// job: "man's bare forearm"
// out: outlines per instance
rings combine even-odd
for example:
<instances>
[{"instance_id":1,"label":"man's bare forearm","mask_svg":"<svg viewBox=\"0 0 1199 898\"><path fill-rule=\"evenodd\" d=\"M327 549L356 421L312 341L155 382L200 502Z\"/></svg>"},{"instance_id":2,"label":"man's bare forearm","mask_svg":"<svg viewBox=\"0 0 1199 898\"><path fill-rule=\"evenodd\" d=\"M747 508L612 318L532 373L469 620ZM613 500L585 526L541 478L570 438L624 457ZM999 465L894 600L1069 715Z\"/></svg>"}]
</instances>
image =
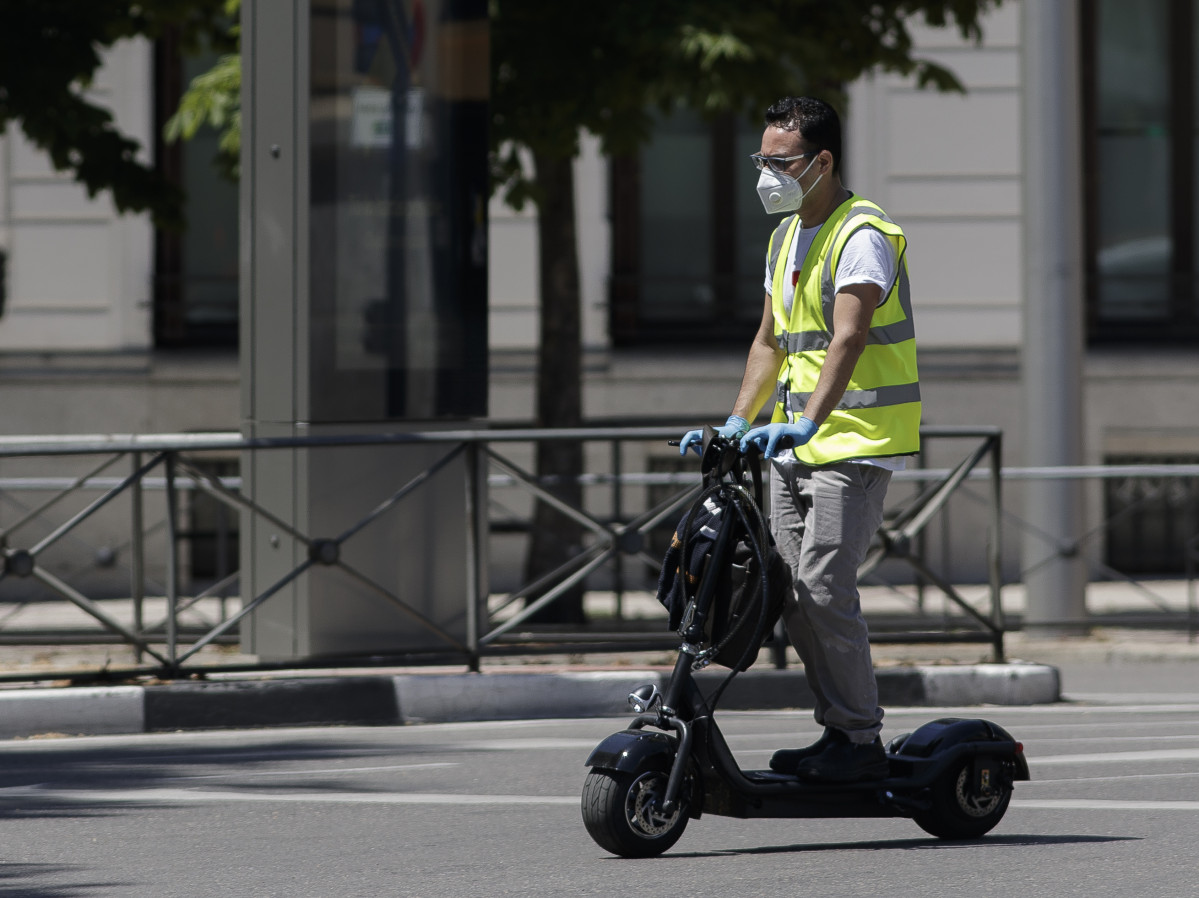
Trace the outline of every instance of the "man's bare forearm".
<instances>
[{"instance_id":1,"label":"man's bare forearm","mask_svg":"<svg viewBox=\"0 0 1199 898\"><path fill-rule=\"evenodd\" d=\"M872 284L849 285L836 295L834 307L834 328L831 340L813 392L805 406L803 416L820 425L840 403L858 362L867 344L871 319L881 297L881 288Z\"/></svg>"},{"instance_id":2,"label":"man's bare forearm","mask_svg":"<svg viewBox=\"0 0 1199 898\"><path fill-rule=\"evenodd\" d=\"M758 336L751 345L741 386L732 412L750 422L754 420L763 406L776 393L778 376L785 355L784 351L779 350L772 334L766 340Z\"/></svg>"}]
</instances>

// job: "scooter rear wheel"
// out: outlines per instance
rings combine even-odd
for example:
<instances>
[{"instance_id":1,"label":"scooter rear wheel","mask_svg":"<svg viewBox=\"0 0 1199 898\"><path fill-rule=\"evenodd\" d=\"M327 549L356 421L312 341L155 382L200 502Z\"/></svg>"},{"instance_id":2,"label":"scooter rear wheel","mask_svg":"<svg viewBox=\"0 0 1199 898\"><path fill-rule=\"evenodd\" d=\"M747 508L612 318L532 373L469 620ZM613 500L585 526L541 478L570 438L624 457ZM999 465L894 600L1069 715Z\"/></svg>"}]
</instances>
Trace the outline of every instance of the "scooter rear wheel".
<instances>
[{"instance_id":1,"label":"scooter rear wheel","mask_svg":"<svg viewBox=\"0 0 1199 898\"><path fill-rule=\"evenodd\" d=\"M582 794L582 816L588 832L601 848L622 857L641 858L657 856L672 847L684 833L689 817L685 794L671 813L664 814L659 808L667 786L668 772L653 766L633 772L595 769L587 775Z\"/></svg>"},{"instance_id":2,"label":"scooter rear wheel","mask_svg":"<svg viewBox=\"0 0 1199 898\"><path fill-rule=\"evenodd\" d=\"M1005 814L1012 795L1011 785L1000 783L987 795L976 794L971 787L972 761L966 760L947 771L932 787L932 808L915 816L914 821L927 833L945 840L979 839L996 826Z\"/></svg>"}]
</instances>

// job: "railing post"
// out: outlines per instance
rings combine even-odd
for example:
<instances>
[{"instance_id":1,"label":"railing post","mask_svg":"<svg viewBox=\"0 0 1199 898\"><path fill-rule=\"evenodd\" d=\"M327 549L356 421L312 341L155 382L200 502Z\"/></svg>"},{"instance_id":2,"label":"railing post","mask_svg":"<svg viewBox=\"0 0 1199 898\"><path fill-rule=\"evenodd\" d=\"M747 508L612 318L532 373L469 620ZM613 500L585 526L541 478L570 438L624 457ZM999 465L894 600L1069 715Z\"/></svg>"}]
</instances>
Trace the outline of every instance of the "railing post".
<instances>
[{"instance_id":1,"label":"railing post","mask_svg":"<svg viewBox=\"0 0 1199 898\"><path fill-rule=\"evenodd\" d=\"M224 581L230 573L230 561L227 543L230 535L228 508L222 503L216 503L216 536L215 559L216 568L215 579L218 583ZM226 589L222 589L218 597L220 610L219 617L222 622L228 618L227 604L228 598Z\"/></svg>"},{"instance_id":2,"label":"railing post","mask_svg":"<svg viewBox=\"0 0 1199 898\"><path fill-rule=\"evenodd\" d=\"M992 612L994 661L1001 662L1005 661L1004 642L1005 624L1002 601L1002 433L997 433L989 438L990 450L991 517L990 524L991 536L988 547L988 567Z\"/></svg>"},{"instance_id":3,"label":"railing post","mask_svg":"<svg viewBox=\"0 0 1199 898\"><path fill-rule=\"evenodd\" d=\"M611 442L613 480L612 495L612 518L614 526L618 526L623 522L622 483L623 466L622 451L622 444L619 438L614 438ZM614 579L615 615L617 621L624 621L623 610L624 586L623 579L624 569L622 552L618 552L613 556Z\"/></svg>"},{"instance_id":4,"label":"railing post","mask_svg":"<svg viewBox=\"0 0 1199 898\"><path fill-rule=\"evenodd\" d=\"M926 591L926 581L918 570L914 575L914 583L916 598L916 607L919 614L923 616L925 611ZM925 559L928 548L926 534L923 528L917 536L913 549L919 558ZM922 436L921 445L921 452L913 457L913 464L918 469L924 467L924 447L927 441ZM941 531L945 532L944 517L942 517ZM948 553L942 552L942 558L948 558Z\"/></svg>"},{"instance_id":5,"label":"railing post","mask_svg":"<svg viewBox=\"0 0 1199 898\"><path fill-rule=\"evenodd\" d=\"M482 455L479 450L479 443L471 441L465 444L465 455L466 549L466 642L469 653L467 660L470 671L480 671L480 647L481 619L485 616L488 590L481 580L485 575L485 567L481 562L481 554L484 550L486 501L481 491L487 480L479 469Z\"/></svg>"},{"instance_id":6,"label":"railing post","mask_svg":"<svg viewBox=\"0 0 1199 898\"><path fill-rule=\"evenodd\" d=\"M1183 541L1184 569L1187 582L1187 620L1188 642L1194 642L1196 638L1196 627L1198 622L1196 618L1196 599L1194 585L1194 564L1196 552L1199 551L1199 536L1189 536L1196 532L1196 523L1193 511L1193 499L1196 495L1195 489L1187 489L1184 501L1183 524L1184 537Z\"/></svg>"},{"instance_id":7,"label":"railing post","mask_svg":"<svg viewBox=\"0 0 1199 898\"><path fill-rule=\"evenodd\" d=\"M166 452L164 462L166 493L167 567L166 578L168 612L167 617L167 657L172 674L176 671L178 627L177 617L179 572L178 567L178 526L177 515L178 499L176 489L176 452Z\"/></svg>"},{"instance_id":8,"label":"railing post","mask_svg":"<svg viewBox=\"0 0 1199 898\"><path fill-rule=\"evenodd\" d=\"M1185 543L1184 565L1187 582L1187 612L1188 640L1194 643L1199 632L1199 605L1196 594L1196 579L1195 563L1199 554L1199 536L1194 536Z\"/></svg>"},{"instance_id":9,"label":"railing post","mask_svg":"<svg viewBox=\"0 0 1199 898\"><path fill-rule=\"evenodd\" d=\"M132 506L131 511L131 596L133 608L133 630L139 637L145 635L144 630L144 503L142 480L139 476L130 486ZM132 457L132 468L135 473L142 467L141 452L133 452ZM134 646L135 659L139 664L142 660L143 654L140 644Z\"/></svg>"}]
</instances>

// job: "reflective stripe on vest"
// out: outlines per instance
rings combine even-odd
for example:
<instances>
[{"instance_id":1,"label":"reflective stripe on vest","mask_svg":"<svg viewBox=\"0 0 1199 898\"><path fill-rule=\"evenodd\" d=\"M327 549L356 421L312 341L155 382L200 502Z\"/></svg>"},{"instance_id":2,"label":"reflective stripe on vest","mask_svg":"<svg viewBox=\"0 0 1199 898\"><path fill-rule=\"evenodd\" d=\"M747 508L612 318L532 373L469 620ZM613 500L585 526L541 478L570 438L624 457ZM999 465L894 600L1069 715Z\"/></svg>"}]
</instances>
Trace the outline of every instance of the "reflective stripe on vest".
<instances>
[{"instance_id":1,"label":"reflective stripe on vest","mask_svg":"<svg viewBox=\"0 0 1199 898\"><path fill-rule=\"evenodd\" d=\"M909 383L889 386L882 386L867 390L846 390L837 406L838 410L859 410L919 402L920 398L918 383ZM812 394L786 391L787 401L791 410L796 417L800 416Z\"/></svg>"},{"instance_id":2,"label":"reflective stripe on vest","mask_svg":"<svg viewBox=\"0 0 1199 898\"><path fill-rule=\"evenodd\" d=\"M866 344L842 399L810 443L794 451L798 459L811 465L829 464L852 458L911 454L919 450L920 401L911 303L906 261L906 239L902 231L877 205L853 196L831 214L816 235L800 268L801 276L787 321L783 301L791 248L800 223L795 215L785 218L772 234L768 254L772 270L772 303L775 319L775 338L788 355L780 378L773 421L794 420L802 413L814 390L832 337L833 306L835 301L835 266L849 237L861 227L872 227L887 237L897 251L896 278L884 293L886 298L875 311Z\"/></svg>"}]
</instances>

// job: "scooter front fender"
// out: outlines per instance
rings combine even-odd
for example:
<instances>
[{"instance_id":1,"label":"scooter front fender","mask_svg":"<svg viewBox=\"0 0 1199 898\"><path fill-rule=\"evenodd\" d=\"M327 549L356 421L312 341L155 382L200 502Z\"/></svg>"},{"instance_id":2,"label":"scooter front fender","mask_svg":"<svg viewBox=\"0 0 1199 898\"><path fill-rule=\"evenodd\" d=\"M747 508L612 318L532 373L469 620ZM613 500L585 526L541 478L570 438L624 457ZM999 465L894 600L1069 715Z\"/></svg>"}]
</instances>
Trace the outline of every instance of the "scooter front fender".
<instances>
[{"instance_id":1,"label":"scooter front fender","mask_svg":"<svg viewBox=\"0 0 1199 898\"><path fill-rule=\"evenodd\" d=\"M619 771L632 772L643 769L648 760L660 756L663 760L666 769L670 769L677 750L677 739L665 733L633 729L629 729L609 735L592 751L586 762L587 767Z\"/></svg>"}]
</instances>

